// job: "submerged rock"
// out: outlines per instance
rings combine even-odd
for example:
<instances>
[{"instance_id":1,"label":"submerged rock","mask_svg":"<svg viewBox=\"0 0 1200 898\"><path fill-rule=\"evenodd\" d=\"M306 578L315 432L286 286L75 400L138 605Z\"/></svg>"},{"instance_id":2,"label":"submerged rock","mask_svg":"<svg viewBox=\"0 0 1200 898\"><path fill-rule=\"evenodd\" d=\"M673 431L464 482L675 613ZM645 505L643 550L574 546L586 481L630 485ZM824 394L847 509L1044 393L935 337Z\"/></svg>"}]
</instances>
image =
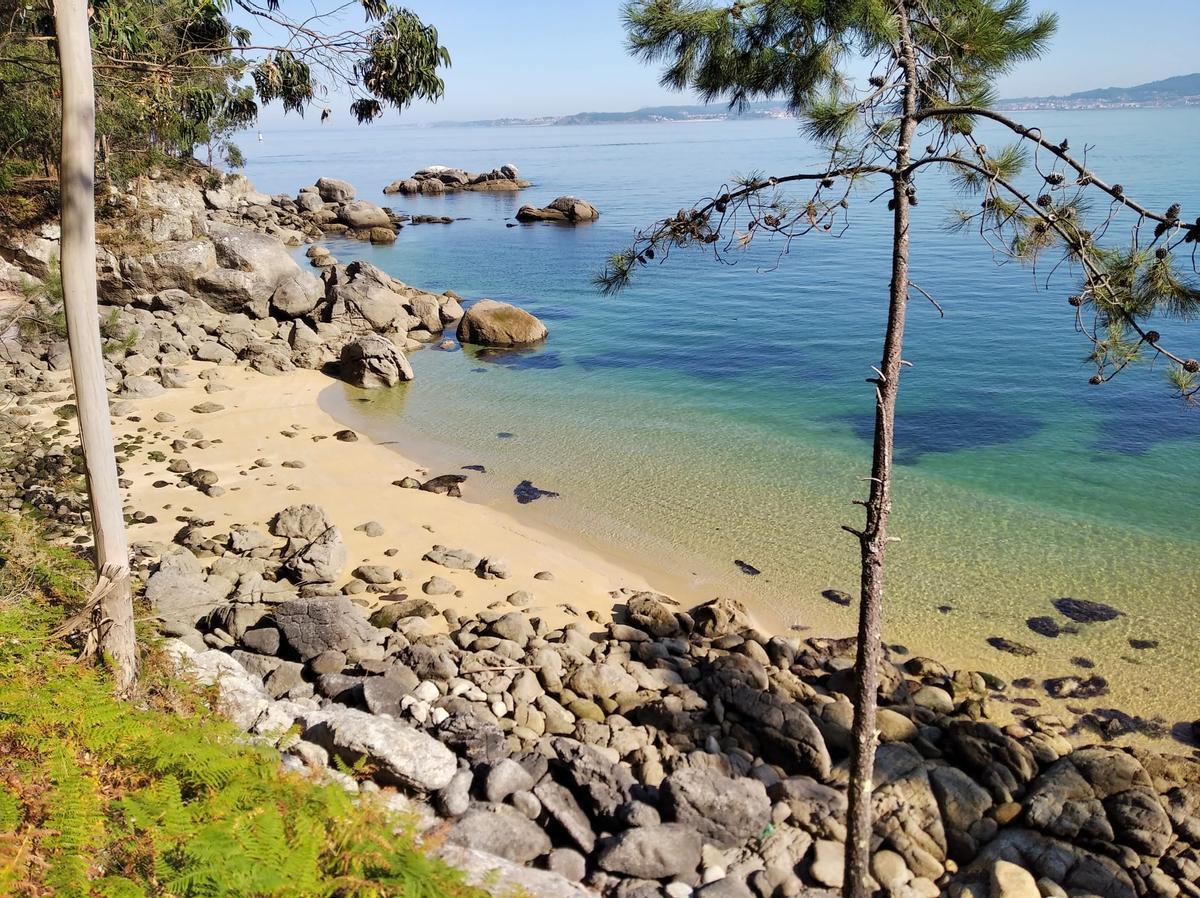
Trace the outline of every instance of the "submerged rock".
<instances>
[{"instance_id":1,"label":"submerged rock","mask_svg":"<svg viewBox=\"0 0 1200 898\"><path fill-rule=\"evenodd\" d=\"M1110 621L1124 614L1110 605L1089 600L1065 597L1054 600L1053 605L1060 613L1074 621L1081 623L1100 622Z\"/></svg>"}]
</instances>

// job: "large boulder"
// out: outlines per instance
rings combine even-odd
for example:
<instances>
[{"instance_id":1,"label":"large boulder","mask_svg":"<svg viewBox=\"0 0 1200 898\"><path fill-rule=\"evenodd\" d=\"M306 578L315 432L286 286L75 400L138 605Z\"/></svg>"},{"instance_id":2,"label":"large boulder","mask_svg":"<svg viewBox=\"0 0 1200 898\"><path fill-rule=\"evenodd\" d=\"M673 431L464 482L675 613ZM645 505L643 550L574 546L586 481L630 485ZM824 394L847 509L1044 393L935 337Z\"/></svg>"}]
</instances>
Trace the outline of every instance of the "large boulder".
<instances>
[{"instance_id":1,"label":"large boulder","mask_svg":"<svg viewBox=\"0 0 1200 898\"><path fill-rule=\"evenodd\" d=\"M516 863L527 863L549 852L553 847L549 838L537 824L513 808L506 805L494 805L489 807L477 807L470 810L456 822L448 837L448 843L486 852Z\"/></svg>"},{"instance_id":2,"label":"large boulder","mask_svg":"<svg viewBox=\"0 0 1200 898\"><path fill-rule=\"evenodd\" d=\"M544 339L548 333L544 324L533 315L515 306L489 299L483 299L473 304L466 312L458 324L457 335L461 343L489 346L509 346L535 343Z\"/></svg>"},{"instance_id":3,"label":"large boulder","mask_svg":"<svg viewBox=\"0 0 1200 898\"><path fill-rule=\"evenodd\" d=\"M596 861L598 866L605 871L648 880L693 876L701 858L701 836L694 828L676 823L669 823L628 829L602 843Z\"/></svg>"},{"instance_id":4,"label":"large boulder","mask_svg":"<svg viewBox=\"0 0 1200 898\"><path fill-rule=\"evenodd\" d=\"M322 177L316 183L317 191L324 202L344 203L354 200L356 193L355 188L350 183L336 178Z\"/></svg>"},{"instance_id":5,"label":"large boulder","mask_svg":"<svg viewBox=\"0 0 1200 898\"><path fill-rule=\"evenodd\" d=\"M367 230L377 227L391 227L391 222L386 212L380 207L373 203L361 200L346 203L339 211L339 217L341 221L351 228L358 230Z\"/></svg>"},{"instance_id":6,"label":"large boulder","mask_svg":"<svg viewBox=\"0 0 1200 898\"><path fill-rule=\"evenodd\" d=\"M280 241L265 234L218 222L209 222L208 229L210 238L214 246L218 263L223 267L251 273L262 280L273 289L285 280L296 276L303 272L290 253Z\"/></svg>"},{"instance_id":7,"label":"large boulder","mask_svg":"<svg viewBox=\"0 0 1200 898\"><path fill-rule=\"evenodd\" d=\"M295 579L304 582L332 582L339 577L347 562L347 550L338 530L317 505L305 504L289 507L278 513L272 522L271 531L274 535L288 538L288 544L285 551L284 571Z\"/></svg>"},{"instance_id":8,"label":"large boulder","mask_svg":"<svg viewBox=\"0 0 1200 898\"><path fill-rule=\"evenodd\" d=\"M218 578L209 581L198 559L188 551L184 550L163 558L159 568L146 583L146 596L165 633L172 636L186 636L195 632L197 622L222 603L229 591L229 583Z\"/></svg>"},{"instance_id":9,"label":"large boulder","mask_svg":"<svg viewBox=\"0 0 1200 898\"><path fill-rule=\"evenodd\" d=\"M139 214L135 217L135 228L146 238L155 243L190 240L203 233L203 224L205 209L204 195L199 186L189 181L155 180L140 176L132 183L130 192L137 200Z\"/></svg>"},{"instance_id":10,"label":"large boulder","mask_svg":"<svg viewBox=\"0 0 1200 898\"><path fill-rule=\"evenodd\" d=\"M367 334L351 341L341 348L340 367L342 378L353 385L368 389L394 386L401 381L410 381L414 378L411 366L403 352L387 338L376 334Z\"/></svg>"},{"instance_id":11,"label":"large boulder","mask_svg":"<svg viewBox=\"0 0 1200 898\"><path fill-rule=\"evenodd\" d=\"M273 292L270 302L271 309L284 318L295 318L313 311L324 298L324 285L319 279L308 273L301 272L280 282Z\"/></svg>"},{"instance_id":12,"label":"large boulder","mask_svg":"<svg viewBox=\"0 0 1200 898\"><path fill-rule=\"evenodd\" d=\"M744 777L735 779L708 768L683 768L672 773L661 785L662 804L670 819L693 828L708 842L722 848L731 848L761 835L771 822L771 804L764 785L758 780Z\"/></svg>"},{"instance_id":13,"label":"large boulder","mask_svg":"<svg viewBox=\"0 0 1200 898\"><path fill-rule=\"evenodd\" d=\"M171 245L162 250L137 256L116 256L104 250L98 250L98 290L100 298L105 304L122 305L130 303L139 295L153 294L170 289L181 289L189 292L196 291L202 278L218 266L218 262L214 246L209 240L197 239Z\"/></svg>"},{"instance_id":14,"label":"large boulder","mask_svg":"<svg viewBox=\"0 0 1200 898\"><path fill-rule=\"evenodd\" d=\"M407 724L391 718L378 716L359 710L346 708L331 712L317 712L305 721L302 737L325 748L334 756L351 765L366 759L373 766L375 778L385 783L432 793L447 786L457 770L457 759L452 752L435 739Z\"/></svg>"},{"instance_id":15,"label":"large boulder","mask_svg":"<svg viewBox=\"0 0 1200 898\"><path fill-rule=\"evenodd\" d=\"M382 632L371 625L346 596L334 596L297 599L277 606L273 613L276 624L286 642L302 660L307 661L329 650L343 651L375 643Z\"/></svg>"},{"instance_id":16,"label":"large boulder","mask_svg":"<svg viewBox=\"0 0 1200 898\"><path fill-rule=\"evenodd\" d=\"M573 196L560 196L545 207L536 207L528 204L521 207L516 214L517 221L528 222L544 221L566 223L573 223L592 221L598 218L600 213L592 204Z\"/></svg>"}]
</instances>

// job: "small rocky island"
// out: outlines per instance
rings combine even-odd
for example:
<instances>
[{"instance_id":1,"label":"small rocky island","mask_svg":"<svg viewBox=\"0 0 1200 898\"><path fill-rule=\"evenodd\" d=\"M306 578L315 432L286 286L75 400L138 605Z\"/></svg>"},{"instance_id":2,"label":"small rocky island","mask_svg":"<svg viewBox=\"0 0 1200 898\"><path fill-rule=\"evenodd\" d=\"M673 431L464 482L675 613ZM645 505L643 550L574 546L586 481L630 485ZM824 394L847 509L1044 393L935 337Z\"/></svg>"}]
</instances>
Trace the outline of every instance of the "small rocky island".
<instances>
[{"instance_id":1,"label":"small rocky island","mask_svg":"<svg viewBox=\"0 0 1200 898\"><path fill-rule=\"evenodd\" d=\"M481 173L470 173L463 169L437 165L427 167L416 172L408 178L394 181L382 190L385 194L426 195L436 195L457 191L517 191L529 186L531 182L521 179L517 168L509 163L489 172Z\"/></svg>"},{"instance_id":2,"label":"small rocky island","mask_svg":"<svg viewBox=\"0 0 1200 898\"><path fill-rule=\"evenodd\" d=\"M517 220L523 222L546 222L573 223L592 221L598 218L600 213L591 203L573 196L560 196L544 207L536 207L530 204L523 205L516 214Z\"/></svg>"}]
</instances>

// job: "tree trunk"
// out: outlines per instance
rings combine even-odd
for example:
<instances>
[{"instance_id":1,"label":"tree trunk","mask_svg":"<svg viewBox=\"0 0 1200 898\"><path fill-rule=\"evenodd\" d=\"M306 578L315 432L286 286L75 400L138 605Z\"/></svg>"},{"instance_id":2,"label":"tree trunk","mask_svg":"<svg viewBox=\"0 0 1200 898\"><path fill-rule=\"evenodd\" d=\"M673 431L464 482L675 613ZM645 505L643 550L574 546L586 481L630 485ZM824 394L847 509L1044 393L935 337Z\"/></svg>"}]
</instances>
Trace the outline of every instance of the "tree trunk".
<instances>
[{"instance_id":1,"label":"tree trunk","mask_svg":"<svg viewBox=\"0 0 1200 898\"><path fill-rule=\"evenodd\" d=\"M95 106L87 0L53 0L62 89L62 136L59 172L61 203L61 272L70 354L91 514L97 573L112 584L103 593L93 614L88 643L97 646L114 672L118 693L128 693L137 679L138 663L129 575L129 554L124 522L105 378L97 304L94 188L95 172Z\"/></svg>"},{"instance_id":2,"label":"tree trunk","mask_svg":"<svg viewBox=\"0 0 1200 898\"><path fill-rule=\"evenodd\" d=\"M907 176L894 176L892 203L894 208L892 266L887 327L878 377L872 381L876 388L876 399L873 456L865 527L858 534L861 554L861 594L855 670L856 685L852 731L843 894L847 898L868 898L872 893L869 883L870 849L873 824L872 792L876 742L877 695L882 654L882 609L887 528L891 507L895 411L902 368L902 351L908 295L910 201ZM907 15L903 2L897 4L901 31L900 62L905 74L905 98L896 154L896 169L902 172L909 165L911 144L916 132L916 67Z\"/></svg>"}]
</instances>

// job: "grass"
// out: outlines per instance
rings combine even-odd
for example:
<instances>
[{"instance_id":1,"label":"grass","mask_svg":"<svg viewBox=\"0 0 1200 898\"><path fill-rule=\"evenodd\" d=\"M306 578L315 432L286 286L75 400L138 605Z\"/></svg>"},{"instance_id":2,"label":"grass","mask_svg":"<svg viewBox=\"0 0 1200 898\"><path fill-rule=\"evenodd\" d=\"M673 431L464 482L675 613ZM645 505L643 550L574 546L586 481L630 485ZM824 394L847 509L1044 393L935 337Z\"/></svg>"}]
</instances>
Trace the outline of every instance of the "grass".
<instances>
[{"instance_id":1,"label":"grass","mask_svg":"<svg viewBox=\"0 0 1200 898\"><path fill-rule=\"evenodd\" d=\"M209 710L206 695L172 678L160 653L148 648L138 697L125 703L115 700L105 671L76 663L70 647L50 635L55 625L80 604L91 575L86 564L65 550L46 545L26 519L0 516L0 896L78 898L133 898L141 896L339 896L346 898L479 898L483 894L463 884L459 875L417 848L410 828L370 795L356 796L281 770L274 749L248 744L244 736Z\"/></svg>"}]
</instances>

